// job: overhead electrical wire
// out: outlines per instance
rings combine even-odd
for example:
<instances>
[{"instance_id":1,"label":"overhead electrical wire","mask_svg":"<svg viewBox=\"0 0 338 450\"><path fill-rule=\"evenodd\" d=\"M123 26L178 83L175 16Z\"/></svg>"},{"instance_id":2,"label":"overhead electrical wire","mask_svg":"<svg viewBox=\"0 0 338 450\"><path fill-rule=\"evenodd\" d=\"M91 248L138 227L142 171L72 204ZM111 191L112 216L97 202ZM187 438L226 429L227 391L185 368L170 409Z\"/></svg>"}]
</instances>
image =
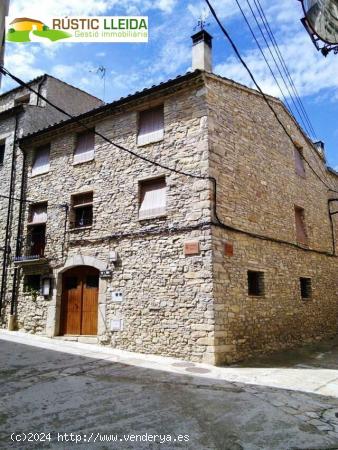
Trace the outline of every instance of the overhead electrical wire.
<instances>
[{"instance_id":1,"label":"overhead electrical wire","mask_svg":"<svg viewBox=\"0 0 338 450\"><path fill-rule=\"evenodd\" d=\"M296 99L295 99L283 72L279 64L278 63L269 43L253 9L249 0L245 0L249 8L257 26L264 41L267 49L268 50L273 61L276 67L285 87L286 88L292 103L302 125L307 134L310 136L312 135L311 128L309 128L306 122L305 118L303 118L302 110L298 107ZM236 0L237 5L239 0Z\"/></svg>"},{"instance_id":2,"label":"overhead electrical wire","mask_svg":"<svg viewBox=\"0 0 338 450\"><path fill-rule=\"evenodd\" d=\"M237 57L248 73L252 81L261 95L270 110L282 128L284 132L294 147L298 150L298 148L289 132L277 113L269 101L266 95L262 90L255 77L245 61L241 55L235 43L221 22L209 0L204 0L208 6L210 11L218 25L229 42ZM329 191L333 192L338 193L338 191L330 187L321 177L312 166L302 152L301 155L302 159L306 162L307 165L314 174Z\"/></svg>"},{"instance_id":3,"label":"overhead electrical wire","mask_svg":"<svg viewBox=\"0 0 338 450\"><path fill-rule=\"evenodd\" d=\"M286 75L290 83L292 89L299 105L303 112L303 114L313 134L313 136L317 138L316 132L308 115L299 94L292 77L284 58L281 52L278 44L262 6L260 0L254 0L255 5L258 11L264 26L272 43L279 60Z\"/></svg>"},{"instance_id":4,"label":"overhead electrical wire","mask_svg":"<svg viewBox=\"0 0 338 450\"><path fill-rule=\"evenodd\" d=\"M304 119L301 120L304 127L309 136L312 134L318 140L316 133L308 116L302 101L299 95L289 70L281 52L273 32L269 24L268 20L266 16L263 8L259 0L253 0L263 25L277 56L283 70L294 94L295 98L294 101L293 96L289 89L288 90L289 94L292 99L294 105L296 100L300 107L303 112ZM248 0L246 0L257 25L264 39L266 44L269 49L271 55L272 55L271 51L270 46L265 37L264 33L254 12ZM316 164L324 179L326 176L320 163ZM304 120L309 124L309 130L305 125ZM278 63L275 58L273 58L276 65L279 68ZM298 115L300 115L299 109L297 108ZM282 76L280 69L278 68L279 72ZM284 85L285 81L283 77Z\"/></svg>"},{"instance_id":5,"label":"overhead electrical wire","mask_svg":"<svg viewBox=\"0 0 338 450\"><path fill-rule=\"evenodd\" d=\"M255 41L257 46L269 69L271 74L277 85L281 93L283 100L287 107L290 113L293 114L292 109L285 95L275 74L267 58L266 57L264 52L254 32L252 27L245 14L238 0L235 0L250 31Z\"/></svg>"},{"instance_id":6,"label":"overhead electrical wire","mask_svg":"<svg viewBox=\"0 0 338 450\"><path fill-rule=\"evenodd\" d=\"M213 194L213 212L216 222L212 221L212 225L221 227L226 230L240 233L258 239L286 245L308 252L312 252L329 256L336 256L334 251L331 253L327 251L304 247L296 243L244 230L231 225L224 224L218 217L217 208L217 182L214 177L194 174L173 168L149 159L142 155L111 140L101 133L89 126L80 119L70 114L49 100L40 93L36 91L29 85L2 66L0 66L0 71L3 75L8 76L18 83L18 84L32 92L51 106L73 120L85 129L95 134L108 143L125 152L147 163L161 168L168 171L195 179L212 181L214 187ZM284 128L284 126L275 112L276 117L282 126ZM292 137L288 135L292 142ZM315 171L313 172L319 177ZM266 98L264 94L262 95Z\"/></svg>"}]
</instances>

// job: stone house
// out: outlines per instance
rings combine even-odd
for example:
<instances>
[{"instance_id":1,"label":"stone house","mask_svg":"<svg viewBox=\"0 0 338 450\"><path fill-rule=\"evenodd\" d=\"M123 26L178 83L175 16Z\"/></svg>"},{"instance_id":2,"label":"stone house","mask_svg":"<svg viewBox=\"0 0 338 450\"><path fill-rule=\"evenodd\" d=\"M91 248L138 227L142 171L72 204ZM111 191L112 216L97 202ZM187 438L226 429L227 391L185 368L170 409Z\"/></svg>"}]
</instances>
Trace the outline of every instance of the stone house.
<instances>
[{"instance_id":1,"label":"stone house","mask_svg":"<svg viewBox=\"0 0 338 450\"><path fill-rule=\"evenodd\" d=\"M13 257L19 244L17 240L19 223L20 197L24 194L22 190L25 173L22 173L23 161L23 155L17 145L18 139L26 134L48 126L67 117L53 108L27 88L18 87L0 95L0 214L0 305L10 304L12 295L12 273L13 269L10 262ZM35 79L28 84L35 92L40 92L48 101L56 102L72 114L79 114L102 105L102 101L89 94L48 75L44 75Z\"/></svg>"},{"instance_id":2,"label":"stone house","mask_svg":"<svg viewBox=\"0 0 338 450\"><path fill-rule=\"evenodd\" d=\"M89 339L122 349L172 356L215 364L229 363L261 353L287 348L335 335L337 327L337 248L333 244L337 229L337 219L329 214L328 199L335 196L322 181L337 190L336 175L327 169L323 153L308 138L278 98L268 97L292 137L293 143L280 127L259 92L211 73L211 36L203 30L194 36L193 67L194 71L81 115L27 135L19 141L26 156L26 175L23 233L26 243L14 263L20 274L20 287L15 304L16 326L22 330L73 339ZM42 165L36 163L41 153L48 155ZM123 149L137 153L141 158Z\"/></svg>"}]
</instances>

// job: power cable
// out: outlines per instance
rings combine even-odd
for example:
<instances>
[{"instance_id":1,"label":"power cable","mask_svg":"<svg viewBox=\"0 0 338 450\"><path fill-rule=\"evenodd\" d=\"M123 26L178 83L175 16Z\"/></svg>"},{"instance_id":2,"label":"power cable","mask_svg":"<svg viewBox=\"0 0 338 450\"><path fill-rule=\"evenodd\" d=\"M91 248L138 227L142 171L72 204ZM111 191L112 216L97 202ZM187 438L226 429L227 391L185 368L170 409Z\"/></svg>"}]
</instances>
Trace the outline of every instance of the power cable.
<instances>
[{"instance_id":1,"label":"power cable","mask_svg":"<svg viewBox=\"0 0 338 450\"><path fill-rule=\"evenodd\" d=\"M272 112L277 121L280 125L292 144L295 149L299 150L292 137L287 130L285 126L279 117L276 111L270 103L266 95L262 90L255 78L252 72L242 57L236 45L227 31L222 24L216 13L209 0L205 0L209 8L209 9L220 28L228 40L236 55L243 66L244 66L257 89L262 96L267 105ZM338 191L332 188L322 179L304 156L303 152L301 152L301 156L311 170L314 174L329 191L333 192L338 193Z\"/></svg>"},{"instance_id":2,"label":"power cable","mask_svg":"<svg viewBox=\"0 0 338 450\"><path fill-rule=\"evenodd\" d=\"M226 230L240 233L258 239L287 245L306 251L322 254L329 256L336 256L326 251L318 250L309 248L305 248L293 242L275 238L248 231L229 225L223 223L219 218L217 212L217 182L215 178L210 176L203 176L175 169L147 158L121 145L114 142L99 132L94 129L94 130L78 118L73 116L61 108L51 102L40 93L36 92L33 88L10 72L2 66L0 66L0 72L11 77L15 81L32 92L37 95L48 104L60 112L72 119L84 128L98 136L108 143L129 154L150 164L171 172L196 179L204 180L208 180L212 182L214 187L213 196L213 211L216 222L212 221L212 225L221 227ZM275 114L277 119L288 135L293 144L294 144L291 137L278 117L274 110L266 99L269 106ZM262 97L266 98L264 93Z\"/></svg>"},{"instance_id":3,"label":"power cable","mask_svg":"<svg viewBox=\"0 0 338 450\"><path fill-rule=\"evenodd\" d=\"M275 74L272 69L271 65L266 57L264 52L246 16L238 0L235 0L250 31L255 41L257 46L265 61L269 69L271 74L277 85L281 93L284 102L287 106L288 109L291 114L293 114L292 109L283 91Z\"/></svg>"},{"instance_id":4,"label":"power cable","mask_svg":"<svg viewBox=\"0 0 338 450\"><path fill-rule=\"evenodd\" d=\"M255 4L257 10L260 16L260 18L267 33L276 53L279 60L286 75L297 100L303 112L305 119L308 123L314 137L318 140L318 138L310 120L304 107L290 73L287 66L274 35L264 11L261 5L260 0L253 0ZM326 177L321 165L317 163L317 166L321 173L324 178ZM257 19L255 19L258 26L262 32L260 25ZM304 122L302 121L302 122L304 126Z\"/></svg>"},{"instance_id":5,"label":"power cable","mask_svg":"<svg viewBox=\"0 0 338 450\"><path fill-rule=\"evenodd\" d=\"M253 0L259 13L262 21L267 31L274 48L284 70L289 81L293 91L300 106L303 112L305 118L315 138L318 139L316 132L308 115L299 94L287 65L283 56L281 52L278 44L274 34L271 28L263 8L259 0Z\"/></svg>"},{"instance_id":6,"label":"power cable","mask_svg":"<svg viewBox=\"0 0 338 450\"><path fill-rule=\"evenodd\" d=\"M262 36L268 50L273 60L281 78L288 92L290 98L292 102L300 120L306 132L310 137L312 134L306 123L303 118L301 110L299 109L291 91L289 86L275 57L268 42L259 22L249 0L246 1L253 16L257 26Z\"/></svg>"}]
</instances>

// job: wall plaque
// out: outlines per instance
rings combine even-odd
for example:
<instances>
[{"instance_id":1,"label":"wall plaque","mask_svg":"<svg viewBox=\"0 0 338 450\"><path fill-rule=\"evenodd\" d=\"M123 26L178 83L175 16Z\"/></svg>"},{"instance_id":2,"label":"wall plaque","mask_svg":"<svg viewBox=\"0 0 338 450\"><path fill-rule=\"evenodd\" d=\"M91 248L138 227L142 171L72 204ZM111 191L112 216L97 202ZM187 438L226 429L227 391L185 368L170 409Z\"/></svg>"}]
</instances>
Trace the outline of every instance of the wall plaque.
<instances>
[{"instance_id":1,"label":"wall plaque","mask_svg":"<svg viewBox=\"0 0 338 450\"><path fill-rule=\"evenodd\" d=\"M199 242L200 241L188 241L184 243L184 254L187 255L196 255L200 253Z\"/></svg>"},{"instance_id":2,"label":"wall plaque","mask_svg":"<svg viewBox=\"0 0 338 450\"><path fill-rule=\"evenodd\" d=\"M228 242L227 241L224 245L224 250L225 256L230 256L230 257L234 255L234 247L232 243Z\"/></svg>"}]
</instances>

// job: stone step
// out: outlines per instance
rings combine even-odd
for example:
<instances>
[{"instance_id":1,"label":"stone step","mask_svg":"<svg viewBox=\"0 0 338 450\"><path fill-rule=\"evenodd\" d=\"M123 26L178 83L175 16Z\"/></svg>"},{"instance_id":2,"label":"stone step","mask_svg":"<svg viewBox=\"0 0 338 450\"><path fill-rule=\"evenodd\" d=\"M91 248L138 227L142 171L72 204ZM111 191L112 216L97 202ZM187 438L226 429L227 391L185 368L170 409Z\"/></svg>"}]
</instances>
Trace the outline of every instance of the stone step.
<instances>
[{"instance_id":1,"label":"stone step","mask_svg":"<svg viewBox=\"0 0 338 450\"><path fill-rule=\"evenodd\" d=\"M83 343L88 344L98 344L98 340L97 336L92 336L78 335L80 336L72 335L64 336L55 336L54 339L66 341L70 341Z\"/></svg>"}]
</instances>

